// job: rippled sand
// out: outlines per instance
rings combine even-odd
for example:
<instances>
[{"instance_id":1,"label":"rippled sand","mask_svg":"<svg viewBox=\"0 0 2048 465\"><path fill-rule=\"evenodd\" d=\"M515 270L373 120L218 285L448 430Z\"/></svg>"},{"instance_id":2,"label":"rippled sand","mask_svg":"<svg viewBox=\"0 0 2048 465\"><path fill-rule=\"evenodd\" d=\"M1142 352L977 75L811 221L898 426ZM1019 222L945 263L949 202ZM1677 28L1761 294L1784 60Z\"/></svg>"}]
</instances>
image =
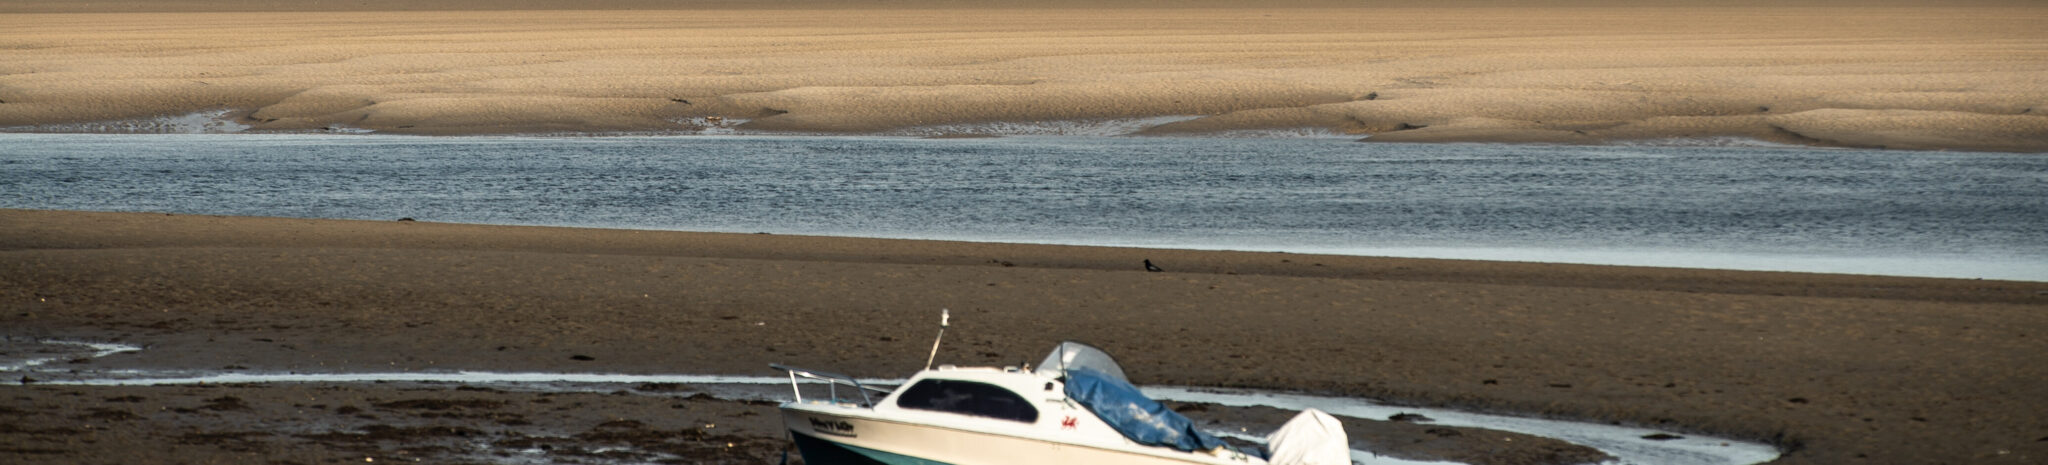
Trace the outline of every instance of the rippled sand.
<instances>
[{"instance_id":1,"label":"rippled sand","mask_svg":"<svg viewBox=\"0 0 2048 465\"><path fill-rule=\"evenodd\" d=\"M714 118L755 130L868 133L913 127L1000 122L1203 116L1146 128L1152 134L1305 127L1371 136L1371 140L1595 143L1621 139L1736 137L1805 144L1902 148L2048 151L2048 5L2021 2L1948 8L1895 2L1881 6L1534 7L1467 4L1445 7L1158 8L1146 3L1113 4L1111 8L961 9L959 4L887 3L891 9L850 9L845 2L774 3L775 10L680 2L667 10L128 12L116 2L88 2L68 8L99 13L22 13L38 6L0 3L0 57L0 126L20 130L226 109L254 130L360 129L421 134L690 131ZM261 2L181 2L239 9ZM512 7L570 6L535 1Z\"/></svg>"}]
</instances>

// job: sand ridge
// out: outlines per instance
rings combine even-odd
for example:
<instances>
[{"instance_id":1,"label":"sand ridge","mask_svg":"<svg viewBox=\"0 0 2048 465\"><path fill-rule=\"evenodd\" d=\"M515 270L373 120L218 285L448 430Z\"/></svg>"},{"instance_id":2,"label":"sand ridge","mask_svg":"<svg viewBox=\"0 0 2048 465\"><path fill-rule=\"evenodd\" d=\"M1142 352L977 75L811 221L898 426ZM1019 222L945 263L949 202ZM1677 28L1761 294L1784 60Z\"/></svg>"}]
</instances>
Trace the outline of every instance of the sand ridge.
<instances>
[{"instance_id":1,"label":"sand ridge","mask_svg":"<svg viewBox=\"0 0 2048 465\"><path fill-rule=\"evenodd\" d=\"M1747 7L1334 7L1316 4L1285 8L804 9L807 3L776 9L723 8L615 11L31 13L0 15L0 126L26 129L226 109L254 131L361 129L415 134L693 132L712 116L760 131L871 133L907 128L980 123L1199 116L1140 131L1164 135L1252 129L1315 128L1389 141L1604 142L1614 140L1738 137L1799 144L1917 149L2048 151L2048 43L2048 6L2016 4L1950 7L1920 5Z\"/></svg>"}]
</instances>

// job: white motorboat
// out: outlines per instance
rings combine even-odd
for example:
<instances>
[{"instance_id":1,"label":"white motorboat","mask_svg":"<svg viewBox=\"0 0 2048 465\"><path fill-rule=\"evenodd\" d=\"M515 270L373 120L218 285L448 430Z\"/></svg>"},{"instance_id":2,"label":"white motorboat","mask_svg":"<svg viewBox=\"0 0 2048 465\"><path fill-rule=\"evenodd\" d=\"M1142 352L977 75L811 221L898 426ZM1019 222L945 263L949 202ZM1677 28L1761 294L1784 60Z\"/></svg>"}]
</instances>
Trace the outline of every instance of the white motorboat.
<instances>
[{"instance_id":1,"label":"white motorboat","mask_svg":"<svg viewBox=\"0 0 2048 465\"><path fill-rule=\"evenodd\" d=\"M1036 367L958 367L945 364L918 372L894 390L874 388L846 375L774 365L789 373L796 398L780 405L786 427L807 464L965 465L1210 464L1349 465L1350 451L1340 424L1323 412L1307 410L1268 437L1267 450L1239 449L1195 428L1190 420L1144 396L1127 379L1122 368L1104 351L1082 343L1062 342ZM822 381L830 387L827 396L804 397L802 380Z\"/></svg>"}]
</instances>

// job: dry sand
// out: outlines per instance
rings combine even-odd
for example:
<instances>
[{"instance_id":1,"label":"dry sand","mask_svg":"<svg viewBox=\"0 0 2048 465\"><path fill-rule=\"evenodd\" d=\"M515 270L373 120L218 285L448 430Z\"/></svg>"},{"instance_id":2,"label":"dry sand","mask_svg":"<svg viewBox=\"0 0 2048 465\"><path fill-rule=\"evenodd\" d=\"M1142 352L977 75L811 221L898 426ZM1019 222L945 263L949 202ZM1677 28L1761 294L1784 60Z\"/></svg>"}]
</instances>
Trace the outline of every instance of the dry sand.
<instances>
[{"instance_id":1,"label":"dry sand","mask_svg":"<svg viewBox=\"0 0 2048 465\"><path fill-rule=\"evenodd\" d=\"M1706 433L1771 441L1789 450L1779 463L2038 463L2048 456L2048 284L2011 282L1302 255L381 222L0 210L0 336L119 341L148 349L91 361L91 369L172 368L316 372L438 370L770 374L768 362L841 369L857 376L898 377L919 367L928 348L934 309L950 308L954 317L941 363L1012 364L1032 358L1061 338L1089 341L1117 353L1140 383L1285 389L1643 425L1683 434ZM760 439L774 427L730 404L687 415L662 398L589 402L589 409L545 432L500 421L542 421L532 393L418 392L390 386L334 387L335 397L298 401L288 392L241 386L217 393L169 389L0 386L1 415L28 426L0 426L0 462L70 464L91 456L119 462L109 446L178 443L193 457L281 457L289 448L238 447L304 437L251 435L250 415L276 430L336 425L310 434L338 458L371 446L431 453L448 434L572 437L694 437L670 415L696 421L732 416ZM489 409L420 411L419 397L481 400ZM231 414L204 407L235 396L255 413ZM377 437L411 431L427 443L409 446ZM761 440L744 454L774 454L776 442ZM1168 272L1144 273L1143 259L1162 264ZM562 443L597 448L610 439ZM153 411L122 402L157 402Z\"/></svg>"},{"instance_id":2,"label":"dry sand","mask_svg":"<svg viewBox=\"0 0 2048 465\"><path fill-rule=\"evenodd\" d=\"M1591 143L1618 140L1738 137L1799 144L1917 149L2048 150L2048 4L2027 1L1467 2L1420 6L1394 2L1305 1L1267 8L1232 7L1231 2L1052 2L1025 9L975 8L988 2L883 2L436 1L296 2L198 0L165 2L3 2L0 18L0 126L22 130L80 130L76 124L223 110L256 130L364 129L416 134L690 132L717 116L763 131L868 133L932 125L1190 116L1202 118L1148 128L1147 135L1283 128L1317 128L1384 141L1469 141Z\"/></svg>"}]
</instances>

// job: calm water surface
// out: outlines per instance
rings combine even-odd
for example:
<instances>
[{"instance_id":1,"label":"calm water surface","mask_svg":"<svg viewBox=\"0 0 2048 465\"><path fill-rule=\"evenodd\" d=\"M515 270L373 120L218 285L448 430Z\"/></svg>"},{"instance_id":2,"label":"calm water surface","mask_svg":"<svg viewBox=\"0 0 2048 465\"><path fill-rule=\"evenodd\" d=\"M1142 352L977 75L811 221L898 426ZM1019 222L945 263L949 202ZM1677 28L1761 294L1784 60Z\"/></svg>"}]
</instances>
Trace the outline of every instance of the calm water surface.
<instances>
[{"instance_id":1,"label":"calm water surface","mask_svg":"<svg viewBox=\"0 0 2048 465\"><path fill-rule=\"evenodd\" d=\"M1567 147L1472 144L1366 144L1331 138L1259 139L1059 137L941 140L871 137L607 137L597 138L214 135L0 134L0 207L431 221L1251 250L2048 280L2048 155L1872 151L1771 147Z\"/></svg>"}]
</instances>

